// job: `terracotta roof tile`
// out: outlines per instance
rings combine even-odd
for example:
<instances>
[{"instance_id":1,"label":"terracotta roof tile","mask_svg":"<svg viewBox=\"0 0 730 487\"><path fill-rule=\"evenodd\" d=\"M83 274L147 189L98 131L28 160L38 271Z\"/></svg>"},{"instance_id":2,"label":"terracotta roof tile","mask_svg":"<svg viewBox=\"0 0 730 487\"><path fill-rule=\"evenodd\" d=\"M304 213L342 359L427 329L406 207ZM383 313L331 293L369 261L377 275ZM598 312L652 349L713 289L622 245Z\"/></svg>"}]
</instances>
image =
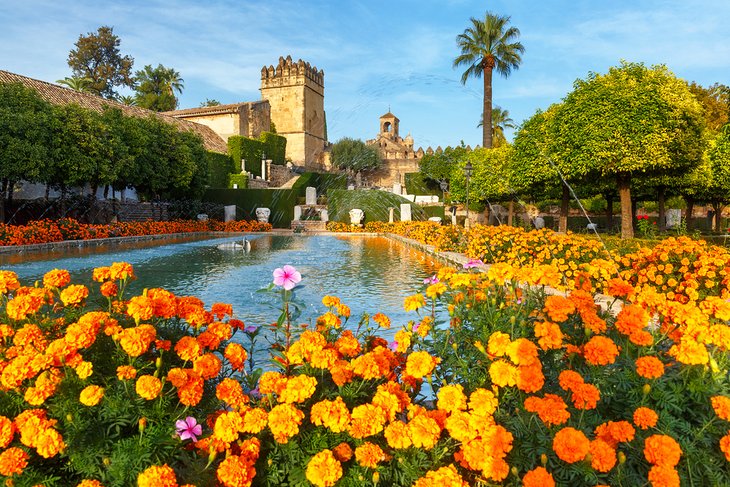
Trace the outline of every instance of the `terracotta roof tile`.
<instances>
[{"instance_id":1,"label":"terracotta roof tile","mask_svg":"<svg viewBox=\"0 0 730 487\"><path fill-rule=\"evenodd\" d=\"M107 106L121 109L125 115L144 118L153 115L167 122L176 126L181 130L192 131L200 135L207 150L227 154L227 143L211 129L206 126L142 108L126 105L90 94L80 92L54 84L30 78L6 71L0 70L0 83L19 83L38 92L43 99L54 105L77 104L85 108L100 112Z\"/></svg>"},{"instance_id":2,"label":"terracotta roof tile","mask_svg":"<svg viewBox=\"0 0 730 487\"><path fill-rule=\"evenodd\" d=\"M201 107L162 112L162 114L177 118L184 118L189 116L210 115L232 113L238 113L241 107L250 105L263 104L269 103L264 100L263 101L251 102L244 102L206 107Z\"/></svg>"}]
</instances>

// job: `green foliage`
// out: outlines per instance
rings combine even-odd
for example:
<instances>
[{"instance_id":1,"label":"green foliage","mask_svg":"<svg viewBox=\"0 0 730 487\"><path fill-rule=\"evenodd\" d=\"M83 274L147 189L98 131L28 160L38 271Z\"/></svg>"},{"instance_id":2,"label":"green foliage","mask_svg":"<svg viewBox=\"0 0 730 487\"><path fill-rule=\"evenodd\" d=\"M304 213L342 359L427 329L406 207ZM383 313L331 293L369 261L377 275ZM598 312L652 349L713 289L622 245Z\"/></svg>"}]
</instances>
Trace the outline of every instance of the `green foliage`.
<instances>
[{"instance_id":1,"label":"green foliage","mask_svg":"<svg viewBox=\"0 0 730 487\"><path fill-rule=\"evenodd\" d=\"M221 102L215 99L210 99L206 98L205 101L201 102L199 106L202 107L210 107L217 106L221 105Z\"/></svg>"},{"instance_id":2,"label":"green foliage","mask_svg":"<svg viewBox=\"0 0 730 487\"><path fill-rule=\"evenodd\" d=\"M419 160L419 170L423 178L436 182L449 181L454 168L460 163L464 161L468 152L462 141L462 144L455 147L448 147L440 153L426 154Z\"/></svg>"},{"instance_id":3,"label":"green foliage","mask_svg":"<svg viewBox=\"0 0 730 487\"><path fill-rule=\"evenodd\" d=\"M405 186L407 194L418 195L436 195L440 197L442 194L440 187L432 181L428 181L424 180L423 174L420 172L416 173L405 173L404 178Z\"/></svg>"},{"instance_id":4,"label":"green foliage","mask_svg":"<svg viewBox=\"0 0 730 487\"><path fill-rule=\"evenodd\" d=\"M234 189L234 185L236 185L236 189L246 189L248 185L248 175L244 173L245 174L228 174L228 183L227 187L230 189Z\"/></svg>"},{"instance_id":5,"label":"green foliage","mask_svg":"<svg viewBox=\"0 0 730 487\"><path fill-rule=\"evenodd\" d=\"M705 88L694 81L688 85L690 91L702 105L707 128L713 133L718 132L724 124L728 123L728 118L730 111L730 87L717 83Z\"/></svg>"},{"instance_id":6,"label":"green foliage","mask_svg":"<svg viewBox=\"0 0 730 487\"><path fill-rule=\"evenodd\" d=\"M511 167L510 162L512 151L510 146L492 149L477 149L467 154L464 163L454 168L450 179L451 183L450 193L453 200L466 201L466 178L464 172L464 165L469 161L474 169L470 178L469 193L470 202L483 202L490 200L510 199L514 193L510 184L511 176Z\"/></svg>"},{"instance_id":7,"label":"green foliage","mask_svg":"<svg viewBox=\"0 0 730 487\"><path fill-rule=\"evenodd\" d=\"M273 164L282 165L286 165L286 148L287 140L285 137L278 135L274 132L264 132L260 135L259 139L264 145L265 154L267 159L271 159Z\"/></svg>"},{"instance_id":8,"label":"green foliage","mask_svg":"<svg viewBox=\"0 0 730 487\"><path fill-rule=\"evenodd\" d=\"M364 223L377 221L388 222L389 218L389 207L395 208L395 221L400 220L400 204L405 203L411 204L412 220L427 220L426 214L420 206L398 195L388 192L376 190L331 190L327 192L329 217L331 221L350 223L349 211L357 207L365 212Z\"/></svg>"},{"instance_id":9,"label":"green foliage","mask_svg":"<svg viewBox=\"0 0 730 487\"><path fill-rule=\"evenodd\" d=\"M147 65L140 71L136 71L134 79L136 86L136 100L138 106L154 111L160 112L173 110L177 108L178 102L175 92L182 93L183 86L183 80L178 72L171 68L167 68L160 64L155 69L151 65Z\"/></svg>"},{"instance_id":10,"label":"green foliage","mask_svg":"<svg viewBox=\"0 0 730 487\"><path fill-rule=\"evenodd\" d=\"M245 170L256 176L261 177L261 161L266 149L266 145L261 141L240 136L231 136L228 140L228 152L232 159L235 166L240 168L241 160L245 160Z\"/></svg>"},{"instance_id":11,"label":"green foliage","mask_svg":"<svg viewBox=\"0 0 730 487\"><path fill-rule=\"evenodd\" d=\"M357 172L377 169L382 164L382 160L378 151L375 147L369 146L360 140L345 137L336 142L333 146L331 151L332 159L332 163L336 168Z\"/></svg>"},{"instance_id":12,"label":"green foliage","mask_svg":"<svg viewBox=\"0 0 730 487\"><path fill-rule=\"evenodd\" d=\"M113 27L103 26L98 28L96 33L90 32L85 36L81 35L75 44L76 48L71 50L68 57L68 64L76 78L88 78L93 81L88 86L88 91L110 99L115 98L116 94L114 87L119 86L133 87L132 68L134 60L131 56L122 56L119 49L121 40L113 32Z\"/></svg>"},{"instance_id":13,"label":"green foliage","mask_svg":"<svg viewBox=\"0 0 730 487\"><path fill-rule=\"evenodd\" d=\"M709 152L709 156L712 178L710 186L705 190L707 199L724 204L730 202L730 125L725 125L713 142L712 147Z\"/></svg>"},{"instance_id":14,"label":"green foliage","mask_svg":"<svg viewBox=\"0 0 730 487\"><path fill-rule=\"evenodd\" d=\"M234 167L232 159L227 155L209 151L206 154L208 165L208 186L214 188L230 187L229 182L229 176L240 175L238 168Z\"/></svg>"},{"instance_id":15,"label":"green foliage","mask_svg":"<svg viewBox=\"0 0 730 487\"><path fill-rule=\"evenodd\" d=\"M256 220L255 209L260 208L268 208L272 211L268 221L276 228L289 228L293 217L293 207L298 204L299 191L292 189L209 189L203 195L203 201L227 205L237 205L236 219Z\"/></svg>"},{"instance_id":16,"label":"green foliage","mask_svg":"<svg viewBox=\"0 0 730 487\"><path fill-rule=\"evenodd\" d=\"M558 105L551 105L545 113L539 110L522 124L514 139L512 160L511 183L516 191L529 194L533 199L544 198L549 195L553 197L560 191L561 182L557 167L549 161L548 145L551 141L549 131Z\"/></svg>"}]
</instances>

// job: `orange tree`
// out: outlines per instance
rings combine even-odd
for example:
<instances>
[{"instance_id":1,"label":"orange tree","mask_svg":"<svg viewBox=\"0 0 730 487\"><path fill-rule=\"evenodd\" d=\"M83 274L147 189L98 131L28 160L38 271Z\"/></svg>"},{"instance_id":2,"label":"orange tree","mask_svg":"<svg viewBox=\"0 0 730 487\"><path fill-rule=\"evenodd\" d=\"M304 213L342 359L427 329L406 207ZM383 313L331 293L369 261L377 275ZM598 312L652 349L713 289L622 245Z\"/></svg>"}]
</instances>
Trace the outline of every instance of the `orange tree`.
<instances>
[{"instance_id":1,"label":"orange tree","mask_svg":"<svg viewBox=\"0 0 730 487\"><path fill-rule=\"evenodd\" d=\"M622 213L622 238L633 238L630 184L634 176L661 173L668 170L689 170L698 165L701 160L704 147L703 137L704 123L701 106L690 92L685 82L677 78L664 66L647 67L642 64L624 62L618 67L610 68L607 74L590 73L586 80L577 80L573 91L569 93L556 112L550 131L551 139L550 154L563 173L585 178L612 178L618 186Z\"/></svg>"}]
</instances>

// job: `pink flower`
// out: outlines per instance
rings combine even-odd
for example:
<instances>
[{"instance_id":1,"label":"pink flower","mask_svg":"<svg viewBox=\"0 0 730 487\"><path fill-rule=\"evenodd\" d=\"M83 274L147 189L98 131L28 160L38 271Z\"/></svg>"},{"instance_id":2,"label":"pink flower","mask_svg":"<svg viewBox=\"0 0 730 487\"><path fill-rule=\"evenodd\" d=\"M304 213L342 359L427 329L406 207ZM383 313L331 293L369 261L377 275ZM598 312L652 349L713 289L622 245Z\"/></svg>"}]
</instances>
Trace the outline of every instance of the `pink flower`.
<instances>
[{"instance_id":1,"label":"pink flower","mask_svg":"<svg viewBox=\"0 0 730 487\"><path fill-rule=\"evenodd\" d=\"M291 290L302 280L301 275L293 266L288 265L284 265L283 268L278 268L273 271L273 275L274 279L273 283L277 286L282 286L286 290Z\"/></svg>"},{"instance_id":2,"label":"pink flower","mask_svg":"<svg viewBox=\"0 0 730 487\"><path fill-rule=\"evenodd\" d=\"M475 267L483 266L484 264L483 260L477 259L470 259L468 262L463 265L464 269L477 268Z\"/></svg>"},{"instance_id":3,"label":"pink flower","mask_svg":"<svg viewBox=\"0 0 730 487\"><path fill-rule=\"evenodd\" d=\"M197 442L197 436L202 434L202 426L198 424L195 418L189 416L184 420L180 420L176 421L176 426L177 434L181 440L191 439L195 442Z\"/></svg>"},{"instance_id":4,"label":"pink flower","mask_svg":"<svg viewBox=\"0 0 730 487\"><path fill-rule=\"evenodd\" d=\"M437 283L440 281L439 280L436 275L433 275L433 276L426 278L423 281L423 283L428 285Z\"/></svg>"}]
</instances>

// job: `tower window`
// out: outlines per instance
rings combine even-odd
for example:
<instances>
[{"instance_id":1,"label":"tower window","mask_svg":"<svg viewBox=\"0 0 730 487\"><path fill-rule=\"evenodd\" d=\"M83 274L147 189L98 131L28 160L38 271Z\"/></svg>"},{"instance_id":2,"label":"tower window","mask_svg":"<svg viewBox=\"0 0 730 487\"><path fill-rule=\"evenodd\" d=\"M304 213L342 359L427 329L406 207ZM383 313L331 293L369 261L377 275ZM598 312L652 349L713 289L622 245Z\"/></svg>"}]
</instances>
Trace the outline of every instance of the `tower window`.
<instances>
[{"instance_id":1,"label":"tower window","mask_svg":"<svg viewBox=\"0 0 730 487\"><path fill-rule=\"evenodd\" d=\"M389 122L385 122L383 125L383 132L389 133L391 130L391 123Z\"/></svg>"}]
</instances>

